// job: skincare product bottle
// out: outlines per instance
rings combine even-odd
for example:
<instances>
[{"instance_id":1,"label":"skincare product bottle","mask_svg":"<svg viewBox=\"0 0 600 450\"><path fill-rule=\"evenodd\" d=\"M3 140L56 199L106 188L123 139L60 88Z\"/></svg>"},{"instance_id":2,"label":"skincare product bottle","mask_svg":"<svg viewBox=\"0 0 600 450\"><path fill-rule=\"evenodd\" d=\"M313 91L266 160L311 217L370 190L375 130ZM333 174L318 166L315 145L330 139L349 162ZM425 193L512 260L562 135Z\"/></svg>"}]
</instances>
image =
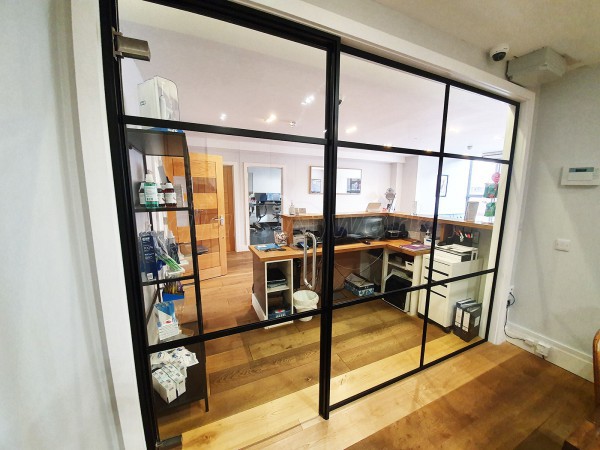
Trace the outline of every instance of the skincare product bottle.
<instances>
[{"instance_id":1,"label":"skincare product bottle","mask_svg":"<svg viewBox=\"0 0 600 450\"><path fill-rule=\"evenodd\" d=\"M291 202L289 209L289 214L291 215L295 215L295 208L293 202Z\"/></svg>"},{"instance_id":2,"label":"skincare product bottle","mask_svg":"<svg viewBox=\"0 0 600 450\"><path fill-rule=\"evenodd\" d=\"M167 177L167 181L165 185L163 190L164 192L164 198L166 206L167 207L176 207L177 205L175 190L172 184Z\"/></svg>"},{"instance_id":3,"label":"skincare product bottle","mask_svg":"<svg viewBox=\"0 0 600 450\"><path fill-rule=\"evenodd\" d=\"M158 193L156 184L154 181L153 173L149 172L146 175L144 186L145 202L145 206L148 208L157 208L159 203L158 202Z\"/></svg>"},{"instance_id":4,"label":"skincare product bottle","mask_svg":"<svg viewBox=\"0 0 600 450\"><path fill-rule=\"evenodd\" d=\"M161 183L157 183L157 189L158 201L159 207L164 207L165 205L165 198L163 186Z\"/></svg>"},{"instance_id":5,"label":"skincare product bottle","mask_svg":"<svg viewBox=\"0 0 600 450\"><path fill-rule=\"evenodd\" d=\"M172 258L178 263L180 263L178 246L175 240L175 238L172 231L169 231L169 234L167 240L167 245L168 255Z\"/></svg>"},{"instance_id":6,"label":"skincare product bottle","mask_svg":"<svg viewBox=\"0 0 600 450\"><path fill-rule=\"evenodd\" d=\"M155 281L158 277L158 270L156 258L155 241L155 235L150 231L145 231L139 234L140 240L140 245L142 252L142 272L145 277L145 281Z\"/></svg>"},{"instance_id":7,"label":"skincare product bottle","mask_svg":"<svg viewBox=\"0 0 600 450\"><path fill-rule=\"evenodd\" d=\"M141 185L140 186L138 194L139 196L139 206L144 207L145 207L145 199L144 186L144 182L143 182L139 184Z\"/></svg>"}]
</instances>

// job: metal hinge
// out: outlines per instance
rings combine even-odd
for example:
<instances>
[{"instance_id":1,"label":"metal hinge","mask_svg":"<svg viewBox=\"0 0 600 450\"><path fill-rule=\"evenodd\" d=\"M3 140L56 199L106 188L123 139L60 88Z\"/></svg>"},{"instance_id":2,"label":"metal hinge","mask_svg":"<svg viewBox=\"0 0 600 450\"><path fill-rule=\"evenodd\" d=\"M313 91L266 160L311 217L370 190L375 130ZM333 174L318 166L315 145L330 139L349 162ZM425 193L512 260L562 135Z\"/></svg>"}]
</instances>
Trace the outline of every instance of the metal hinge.
<instances>
[{"instance_id":1,"label":"metal hinge","mask_svg":"<svg viewBox=\"0 0 600 450\"><path fill-rule=\"evenodd\" d=\"M150 61L150 52L149 45L147 41L126 37L120 32L113 27L112 29L113 41L113 54L115 58L129 58Z\"/></svg>"},{"instance_id":2,"label":"metal hinge","mask_svg":"<svg viewBox=\"0 0 600 450\"><path fill-rule=\"evenodd\" d=\"M173 447L181 447L182 443L182 435L178 435L161 441L157 441L156 444L156 449L167 449Z\"/></svg>"}]
</instances>

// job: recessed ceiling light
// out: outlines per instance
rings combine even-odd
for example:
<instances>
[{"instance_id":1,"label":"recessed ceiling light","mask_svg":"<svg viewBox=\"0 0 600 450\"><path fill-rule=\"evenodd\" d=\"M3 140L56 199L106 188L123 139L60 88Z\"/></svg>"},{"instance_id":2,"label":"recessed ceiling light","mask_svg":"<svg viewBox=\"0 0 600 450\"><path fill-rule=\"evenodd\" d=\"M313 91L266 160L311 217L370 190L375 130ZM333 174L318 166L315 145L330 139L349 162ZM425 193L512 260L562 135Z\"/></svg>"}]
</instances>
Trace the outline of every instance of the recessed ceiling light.
<instances>
[{"instance_id":1,"label":"recessed ceiling light","mask_svg":"<svg viewBox=\"0 0 600 450\"><path fill-rule=\"evenodd\" d=\"M308 105L314 102L315 98L314 95L309 95L300 103L303 105Z\"/></svg>"},{"instance_id":2,"label":"recessed ceiling light","mask_svg":"<svg viewBox=\"0 0 600 450\"><path fill-rule=\"evenodd\" d=\"M270 114L270 116L266 119L265 120L266 123L271 123L277 120L277 116L274 114Z\"/></svg>"},{"instance_id":3,"label":"recessed ceiling light","mask_svg":"<svg viewBox=\"0 0 600 450\"><path fill-rule=\"evenodd\" d=\"M294 121L290 121L289 123L290 127L294 127L296 126L296 122Z\"/></svg>"},{"instance_id":4,"label":"recessed ceiling light","mask_svg":"<svg viewBox=\"0 0 600 450\"><path fill-rule=\"evenodd\" d=\"M227 118L227 114L223 113L220 115L220 119L221 121L225 121Z\"/></svg>"},{"instance_id":5,"label":"recessed ceiling light","mask_svg":"<svg viewBox=\"0 0 600 450\"><path fill-rule=\"evenodd\" d=\"M357 127L353 125L353 126L348 127L345 131L349 134L353 133L357 131Z\"/></svg>"}]
</instances>

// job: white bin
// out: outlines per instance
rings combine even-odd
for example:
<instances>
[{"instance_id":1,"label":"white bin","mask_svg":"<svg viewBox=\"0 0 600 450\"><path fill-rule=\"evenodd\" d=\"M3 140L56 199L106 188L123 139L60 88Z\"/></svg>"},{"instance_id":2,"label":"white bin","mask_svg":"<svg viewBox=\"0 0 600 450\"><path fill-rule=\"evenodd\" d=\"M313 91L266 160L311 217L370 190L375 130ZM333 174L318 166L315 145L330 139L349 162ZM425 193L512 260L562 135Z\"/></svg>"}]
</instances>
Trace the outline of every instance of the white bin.
<instances>
[{"instance_id":1,"label":"white bin","mask_svg":"<svg viewBox=\"0 0 600 450\"><path fill-rule=\"evenodd\" d=\"M319 300L319 296L315 292L308 290L299 290L293 294L293 300L296 311L298 313L317 309L317 305ZM301 318L300 321L310 321L312 318L312 316L309 317Z\"/></svg>"}]
</instances>

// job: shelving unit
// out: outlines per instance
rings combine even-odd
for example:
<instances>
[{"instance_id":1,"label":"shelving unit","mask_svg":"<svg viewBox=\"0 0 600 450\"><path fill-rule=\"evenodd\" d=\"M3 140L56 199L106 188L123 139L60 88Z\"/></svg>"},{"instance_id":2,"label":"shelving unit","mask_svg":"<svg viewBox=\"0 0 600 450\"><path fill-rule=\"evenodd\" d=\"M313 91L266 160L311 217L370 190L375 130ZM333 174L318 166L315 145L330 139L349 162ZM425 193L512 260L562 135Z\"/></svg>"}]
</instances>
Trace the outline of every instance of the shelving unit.
<instances>
[{"instance_id":1,"label":"shelving unit","mask_svg":"<svg viewBox=\"0 0 600 450\"><path fill-rule=\"evenodd\" d=\"M197 254L197 242L194 221L194 210L189 155L185 134L173 131L150 129L137 129L127 128L126 134L128 153L127 158L131 183L130 188L134 215L136 238L147 222L153 230L156 224L170 213L186 210L190 226L190 244L193 256ZM184 163L187 202L183 206L150 208L140 205L138 194L138 188L149 168L150 157L163 157L182 158ZM140 287L144 300L144 314L146 334L146 356L149 360L151 353L150 347L156 340L157 333L153 310L155 304L163 301L162 296L163 287L167 282L193 281L194 285L196 321L181 324L187 333L202 334L202 318L199 269L197 259L192 257L192 270L190 274L147 281L140 271L139 276ZM155 391L153 396L156 412L174 409L204 399L205 408L208 412L208 396L205 349L203 342L187 348L195 353L199 363L187 369L186 392L170 403L166 403ZM161 341L171 344L169 348L180 347L177 336ZM190 273L188 264L184 273ZM138 250L138 261L141 254Z\"/></svg>"},{"instance_id":2,"label":"shelving unit","mask_svg":"<svg viewBox=\"0 0 600 450\"><path fill-rule=\"evenodd\" d=\"M418 274L415 276L414 264L415 256L404 254L400 254L403 262L401 263L392 258L396 253L391 252L386 249L384 253L382 273L382 293L389 289L389 282L392 277L398 277L406 281L406 286L409 287L418 283ZM383 299L393 306L407 313L411 312L411 305L417 301L418 293L405 293L391 294ZM413 263L412 267L406 265L406 260ZM395 290L403 286L394 286Z\"/></svg>"},{"instance_id":3,"label":"shelving unit","mask_svg":"<svg viewBox=\"0 0 600 450\"><path fill-rule=\"evenodd\" d=\"M253 287L252 304L260 320L265 320L278 317L290 315L293 313L293 260L291 259L261 262L255 259L253 264L254 276L255 281ZM277 273L274 271L280 272L285 284L280 286L268 287L269 281L269 274ZM282 299L276 302L281 303L284 308L284 312L277 314L273 313L273 309L276 299Z\"/></svg>"}]
</instances>

